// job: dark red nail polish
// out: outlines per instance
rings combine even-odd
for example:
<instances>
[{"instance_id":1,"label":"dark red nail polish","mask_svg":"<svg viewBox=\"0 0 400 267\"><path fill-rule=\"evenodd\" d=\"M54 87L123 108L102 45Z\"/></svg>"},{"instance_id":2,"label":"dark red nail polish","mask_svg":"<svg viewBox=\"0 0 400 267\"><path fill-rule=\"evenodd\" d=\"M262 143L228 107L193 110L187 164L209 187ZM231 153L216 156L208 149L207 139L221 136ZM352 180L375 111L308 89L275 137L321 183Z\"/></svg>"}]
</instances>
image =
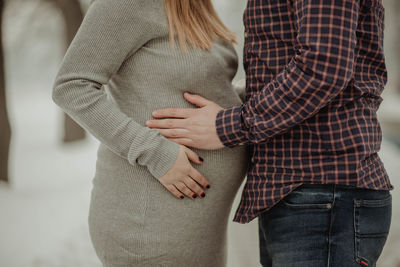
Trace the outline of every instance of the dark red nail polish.
<instances>
[{"instance_id":1,"label":"dark red nail polish","mask_svg":"<svg viewBox=\"0 0 400 267\"><path fill-rule=\"evenodd\" d=\"M210 187L210 185L206 185L206 188L209 189Z\"/></svg>"},{"instance_id":2,"label":"dark red nail polish","mask_svg":"<svg viewBox=\"0 0 400 267\"><path fill-rule=\"evenodd\" d=\"M202 194L201 194L202 199L203 198L207 195L203 192Z\"/></svg>"},{"instance_id":3,"label":"dark red nail polish","mask_svg":"<svg viewBox=\"0 0 400 267\"><path fill-rule=\"evenodd\" d=\"M196 198L197 198L197 195L195 194L191 197Z\"/></svg>"},{"instance_id":4,"label":"dark red nail polish","mask_svg":"<svg viewBox=\"0 0 400 267\"><path fill-rule=\"evenodd\" d=\"M204 162L204 159L201 157L198 158L201 160L199 161Z\"/></svg>"},{"instance_id":5,"label":"dark red nail polish","mask_svg":"<svg viewBox=\"0 0 400 267\"><path fill-rule=\"evenodd\" d=\"M184 196L180 196L180 199L184 199Z\"/></svg>"}]
</instances>

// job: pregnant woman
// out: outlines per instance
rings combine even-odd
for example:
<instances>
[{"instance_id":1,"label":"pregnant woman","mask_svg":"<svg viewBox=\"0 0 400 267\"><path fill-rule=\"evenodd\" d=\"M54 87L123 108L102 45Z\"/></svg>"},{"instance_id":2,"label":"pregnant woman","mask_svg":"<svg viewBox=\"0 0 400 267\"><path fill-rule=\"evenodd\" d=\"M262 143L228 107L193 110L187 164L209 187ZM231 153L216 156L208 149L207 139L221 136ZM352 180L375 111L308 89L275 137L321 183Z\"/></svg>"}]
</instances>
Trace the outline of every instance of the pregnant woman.
<instances>
[{"instance_id":1,"label":"pregnant woman","mask_svg":"<svg viewBox=\"0 0 400 267\"><path fill-rule=\"evenodd\" d=\"M82 25L66 54L56 79L53 92L53 100L68 114L101 142L97 154L96 172L93 182L89 220L91 238L97 253L103 264L108 267L147 266L195 266L220 267L226 265L226 250L227 226L234 197L245 176L249 155L246 147L228 148L218 151L190 150L161 136L159 130L152 130L145 126L145 122L152 118L152 111L169 107L194 108L183 97L185 91L200 95L217 103L223 108L240 104L241 100L232 88L232 81L237 69L237 56L233 48L234 36L222 23L215 12L210 0L95 0L91 4Z\"/></svg>"}]
</instances>

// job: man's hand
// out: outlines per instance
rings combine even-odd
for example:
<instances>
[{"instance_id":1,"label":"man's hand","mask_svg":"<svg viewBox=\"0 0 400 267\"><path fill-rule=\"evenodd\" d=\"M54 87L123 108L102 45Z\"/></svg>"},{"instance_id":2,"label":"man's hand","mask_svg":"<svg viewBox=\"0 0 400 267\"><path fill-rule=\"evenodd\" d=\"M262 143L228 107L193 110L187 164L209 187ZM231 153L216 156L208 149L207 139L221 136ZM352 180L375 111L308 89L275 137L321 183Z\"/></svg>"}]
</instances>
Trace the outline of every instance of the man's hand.
<instances>
[{"instance_id":1,"label":"man's hand","mask_svg":"<svg viewBox=\"0 0 400 267\"><path fill-rule=\"evenodd\" d=\"M216 150L224 147L217 134L216 127L216 117L218 112L223 109L219 105L200 96L187 93L183 94L187 101L199 107L198 109L185 109L173 108L161 110L157 110L153 112L153 117L160 120L150 120L146 122L146 126L155 129L159 129L161 134L167 138L179 144L196 148L210 150Z\"/></svg>"}]
</instances>

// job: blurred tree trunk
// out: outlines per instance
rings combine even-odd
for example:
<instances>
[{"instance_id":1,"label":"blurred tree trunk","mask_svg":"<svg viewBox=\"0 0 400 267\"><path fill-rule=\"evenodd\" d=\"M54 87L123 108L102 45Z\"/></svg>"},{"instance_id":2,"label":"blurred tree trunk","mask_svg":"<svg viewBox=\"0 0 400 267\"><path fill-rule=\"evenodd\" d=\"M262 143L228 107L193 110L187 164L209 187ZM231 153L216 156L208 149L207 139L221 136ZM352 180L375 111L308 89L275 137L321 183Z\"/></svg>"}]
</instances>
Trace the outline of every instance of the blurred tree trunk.
<instances>
[{"instance_id":1,"label":"blurred tree trunk","mask_svg":"<svg viewBox=\"0 0 400 267\"><path fill-rule=\"evenodd\" d=\"M3 12L4 4L4 0L0 0L0 130L0 181L9 182L8 169L9 149L11 138L11 129L9 121L7 112L6 99L5 76L4 59L3 49L2 26Z\"/></svg>"},{"instance_id":2,"label":"blurred tree trunk","mask_svg":"<svg viewBox=\"0 0 400 267\"><path fill-rule=\"evenodd\" d=\"M385 53L386 61L388 72L388 88L395 92L400 93L400 51L399 47L400 39L400 16L398 15L400 12L400 0L383 0L383 4L385 8L385 47Z\"/></svg>"},{"instance_id":3,"label":"blurred tree trunk","mask_svg":"<svg viewBox=\"0 0 400 267\"><path fill-rule=\"evenodd\" d=\"M65 22L66 42L66 49L70 45L83 19L84 15L82 10L80 4L79 0L54 0L54 1L60 9L63 16ZM86 138L85 137L85 131L74 121L66 114L64 114L64 133L63 142L72 142Z\"/></svg>"},{"instance_id":4,"label":"blurred tree trunk","mask_svg":"<svg viewBox=\"0 0 400 267\"><path fill-rule=\"evenodd\" d=\"M3 51L2 24L4 4L4 0L0 0L0 181L9 182L8 169L9 149L11 138L11 129L7 113L6 98L5 78L4 57Z\"/></svg>"},{"instance_id":5,"label":"blurred tree trunk","mask_svg":"<svg viewBox=\"0 0 400 267\"><path fill-rule=\"evenodd\" d=\"M394 34L396 35L395 37L396 49L394 49L396 66L395 67L395 77L394 86L397 93L400 93L400 48L399 50L398 45L400 42L400 16L396 15L398 16L395 16L395 29ZM398 14L400 13L400 1L396 0L394 5L395 13Z\"/></svg>"}]
</instances>

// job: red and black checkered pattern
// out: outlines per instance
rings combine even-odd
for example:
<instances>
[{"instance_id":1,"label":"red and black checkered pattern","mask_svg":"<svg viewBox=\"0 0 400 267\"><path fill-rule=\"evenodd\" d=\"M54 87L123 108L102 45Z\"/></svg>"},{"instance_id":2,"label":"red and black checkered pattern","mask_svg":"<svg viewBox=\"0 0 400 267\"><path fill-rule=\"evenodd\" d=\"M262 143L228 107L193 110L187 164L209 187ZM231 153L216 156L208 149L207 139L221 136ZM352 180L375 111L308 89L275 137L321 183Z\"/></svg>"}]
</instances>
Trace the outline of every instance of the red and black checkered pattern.
<instances>
[{"instance_id":1,"label":"red and black checkered pattern","mask_svg":"<svg viewBox=\"0 0 400 267\"><path fill-rule=\"evenodd\" d=\"M225 146L232 147L241 144L250 144L254 147L247 181L236 216L235 221L243 223L248 222L270 208L302 183L329 184L339 184L372 189L389 190L393 188L378 154L382 136L376 113L382 99L380 95L384 88L387 78L383 49L384 9L380 0L249 0L244 17L246 38L244 52L244 63L247 76L246 103L241 106L222 110L217 117L217 132Z\"/></svg>"}]
</instances>

